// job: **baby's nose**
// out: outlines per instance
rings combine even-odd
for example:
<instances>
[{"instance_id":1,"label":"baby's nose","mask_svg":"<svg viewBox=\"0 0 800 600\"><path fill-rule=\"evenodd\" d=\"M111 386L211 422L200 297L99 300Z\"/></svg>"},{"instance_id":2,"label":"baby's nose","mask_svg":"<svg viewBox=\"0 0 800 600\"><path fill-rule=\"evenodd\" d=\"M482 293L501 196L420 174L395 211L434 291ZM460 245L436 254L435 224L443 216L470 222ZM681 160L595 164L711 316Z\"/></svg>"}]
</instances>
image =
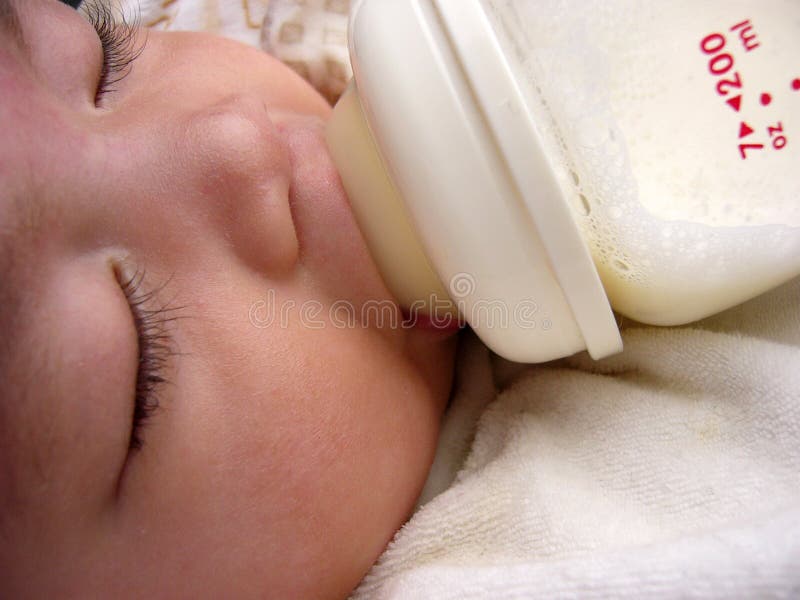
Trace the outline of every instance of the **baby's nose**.
<instances>
[{"instance_id":1,"label":"baby's nose","mask_svg":"<svg viewBox=\"0 0 800 600\"><path fill-rule=\"evenodd\" d=\"M255 268L269 272L283 271L291 267L297 259L298 245L289 203L289 192L292 170L288 149L271 117L265 102L255 95L232 95L193 112L187 118L178 149L184 156L184 165L197 202L194 208L200 217L210 220L217 233L229 241L237 255Z\"/></svg>"}]
</instances>

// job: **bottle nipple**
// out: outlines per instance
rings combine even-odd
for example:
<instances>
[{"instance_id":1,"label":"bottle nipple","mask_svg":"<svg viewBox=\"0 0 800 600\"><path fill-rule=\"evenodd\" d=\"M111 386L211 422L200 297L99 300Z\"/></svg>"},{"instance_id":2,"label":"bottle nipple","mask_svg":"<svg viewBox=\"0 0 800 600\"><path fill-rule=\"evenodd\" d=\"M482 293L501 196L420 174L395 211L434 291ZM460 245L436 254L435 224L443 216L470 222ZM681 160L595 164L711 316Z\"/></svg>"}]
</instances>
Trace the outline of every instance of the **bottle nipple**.
<instances>
[{"instance_id":1,"label":"bottle nipple","mask_svg":"<svg viewBox=\"0 0 800 600\"><path fill-rule=\"evenodd\" d=\"M337 105L328 126L328 144L363 235L388 288L411 315L427 312L436 321L448 311L470 326L488 347L509 360L540 363L586 350L596 359L618 352L622 345L616 322L588 250L569 211L531 121L523 97L492 34L490 24L479 3L437 2L436 14L417 10L414 3L386 3L361 1L350 21L350 46L354 61L354 80ZM462 44L473 47L472 59L465 64ZM397 64L415 65L398 73Z\"/></svg>"},{"instance_id":2,"label":"bottle nipple","mask_svg":"<svg viewBox=\"0 0 800 600\"><path fill-rule=\"evenodd\" d=\"M375 143L364 115L354 82L351 82L335 107L327 129L327 139L330 152L339 172L359 226L385 283L403 309L428 315L435 306L436 317L444 318L454 310L444 286L430 265L420 241L412 226L399 194L388 174Z\"/></svg>"}]
</instances>

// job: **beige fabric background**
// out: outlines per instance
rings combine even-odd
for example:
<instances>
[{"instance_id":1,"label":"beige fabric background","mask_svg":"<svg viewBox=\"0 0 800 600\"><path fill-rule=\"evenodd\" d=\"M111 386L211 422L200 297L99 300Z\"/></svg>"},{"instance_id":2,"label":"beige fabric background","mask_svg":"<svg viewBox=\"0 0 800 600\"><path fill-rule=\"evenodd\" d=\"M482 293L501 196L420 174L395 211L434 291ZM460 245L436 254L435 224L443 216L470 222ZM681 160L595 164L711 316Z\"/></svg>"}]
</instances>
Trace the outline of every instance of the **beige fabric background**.
<instances>
[{"instance_id":1,"label":"beige fabric background","mask_svg":"<svg viewBox=\"0 0 800 600\"><path fill-rule=\"evenodd\" d=\"M352 75L347 48L347 28L350 0L123 0L122 5L127 16L135 15L138 11L142 25L161 30L187 30L212 32L261 48L280 59L306 79L332 103L339 97Z\"/></svg>"}]
</instances>

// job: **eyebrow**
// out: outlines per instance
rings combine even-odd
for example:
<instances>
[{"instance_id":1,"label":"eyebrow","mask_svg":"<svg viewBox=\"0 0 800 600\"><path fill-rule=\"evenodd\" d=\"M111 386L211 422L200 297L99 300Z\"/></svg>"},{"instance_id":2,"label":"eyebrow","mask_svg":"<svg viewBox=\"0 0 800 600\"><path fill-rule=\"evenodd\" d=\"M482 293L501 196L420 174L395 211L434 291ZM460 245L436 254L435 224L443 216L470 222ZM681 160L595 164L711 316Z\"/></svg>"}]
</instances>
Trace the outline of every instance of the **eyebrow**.
<instances>
[{"instance_id":1,"label":"eyebrow","mask_svg":"<svg viewBox=\"0 0 800 600\"><path fill-rule=\"evenodd\" d=\"M19 13L17 9L17 0L0 0L0 31L4 31L8 35L15 39L21 45L25 45L23 30L20 24ZM64 4L76 9L80 7L84 0L59 0Z\"/></svg>"},{"instance_id":2,"label":"eyebrow","mask_svg":"<svg viewBox=\"0 0 800 600\"><path fill-rule=\"evenodd\" d=\"M4 30L9 35L21 42L23 41L23 34L19 19L15 0L0 0L0 29Z\"/></svg>"}]
</instances>

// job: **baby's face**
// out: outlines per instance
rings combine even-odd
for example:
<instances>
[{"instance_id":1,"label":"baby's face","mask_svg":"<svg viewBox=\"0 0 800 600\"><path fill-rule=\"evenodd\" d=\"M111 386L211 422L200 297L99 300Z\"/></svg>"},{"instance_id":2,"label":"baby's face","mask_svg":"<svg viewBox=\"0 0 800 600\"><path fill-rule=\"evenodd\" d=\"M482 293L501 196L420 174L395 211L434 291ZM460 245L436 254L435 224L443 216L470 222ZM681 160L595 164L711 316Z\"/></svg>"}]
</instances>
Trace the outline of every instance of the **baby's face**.
<instances>
[{"instance_id":1,"label":"baby's face","mask_svg":"<svg viewBox=\"0 0 800 600\"><path fill-rule=\"evenodd\" d=\"M147 43L126 77L97 98L104 52L94 28L79 13L55 0L17 0L17 33L4 0L0 0L0 278L0 376L3 382L0 425L0 596L15 597L23 591L42 597L342 597L357 583L410 512L427 473L450 385L454 339L449 333L405 328L365 248L323 142L323 125L330 109L318 95L281 64L253 49L200 34L147 34Z\"/></svg>"}]
</instances>

